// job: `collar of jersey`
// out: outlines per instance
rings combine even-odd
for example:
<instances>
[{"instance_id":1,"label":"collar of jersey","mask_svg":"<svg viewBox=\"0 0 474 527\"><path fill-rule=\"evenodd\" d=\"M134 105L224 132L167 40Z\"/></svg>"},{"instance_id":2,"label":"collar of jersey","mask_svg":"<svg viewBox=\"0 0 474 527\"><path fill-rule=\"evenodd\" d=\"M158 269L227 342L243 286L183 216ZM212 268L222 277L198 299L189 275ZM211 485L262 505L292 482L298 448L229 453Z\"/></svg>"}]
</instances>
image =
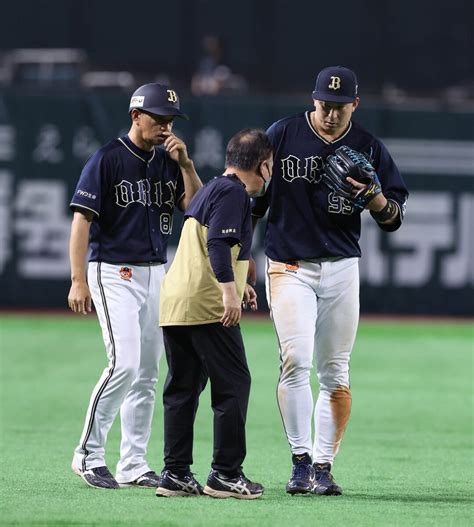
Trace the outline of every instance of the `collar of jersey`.
<instances>
[{"instance_id":1,"label":"collar of jersey","mask_svg":"<svg viewBox=\"0 0 474 527\"><path fill-rule=\"evenodd\" d=\"M224 174L223 174L219 177L226 177L233 181L237 182L245 188L246 188L246 186L239 178L235 173L230 173L226 175ZM215 176L218 177L220 176Z\"/></svg>"},{"instance_id":2,"label":"collar of jersey","mask_svg":"<svg viewBox=\"0 0 474 527\"><path fill-rule=\"evenodd\" d=\"M139 148L132 142L128 136L123 136L125 137L118 138L119 140L131 154L138 158L145 163L149 164L154 158L156 153L155 147L151 153L143 150Z\"/></svg>"},{"instance_id":3,"label":"collar of jersey","mask_svg":"<svg viewBox=\"0 0 474 527\"><path fill-rule=\"evenodd\" d=\"M352 121L350 121L349 125L346 131L339 137L333 141L328 141L318 134L311 122L310 115L311 111L307 111L305 114L306 119L309 126L311 130L320 140L326 144L334 144L341 140L348 134L352 127Z\"/></svg>"}]
</instances>

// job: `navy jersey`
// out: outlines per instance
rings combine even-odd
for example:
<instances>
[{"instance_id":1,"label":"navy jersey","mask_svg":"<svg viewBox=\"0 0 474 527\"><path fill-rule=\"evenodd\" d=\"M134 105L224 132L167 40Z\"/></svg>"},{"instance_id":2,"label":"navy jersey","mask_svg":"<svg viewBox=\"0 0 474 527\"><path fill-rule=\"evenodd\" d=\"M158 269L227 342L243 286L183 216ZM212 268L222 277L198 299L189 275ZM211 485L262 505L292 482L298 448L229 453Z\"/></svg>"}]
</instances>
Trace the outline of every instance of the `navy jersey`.
<instances>
[{"instance_id":1,"label":"navy jersey","mask_svg":"<svg viewBox=\"0 0 474 527\"><path fill-rule=\"evenodd\" d=\"M317 133L311 124L309 111L276 122L266 131L274 147L274 165L271 183L264 197L254 200L252 215L262 218L269 207L265 238L265 252L271 259L284 262L294 260L333 257L359 257L361 253L359 244L361 221L360 216L361 210L352 206L350 202L334 194L321 180L324 163L328 155L333 154L338 147L346 145L369 156L378 174L385 197L395 201L400 207L400 219L394 225L379 225L383 229L389 231L396 230L402 222L408 192L394 161L381 141L352 121L347 131L334 142L328 142Z\"/></svg>"},{"instance_id":2,"label":"navy jersey","mask_svg":"<svg viewBox=\"0 0 474 527\"><path fill-rule=\"evenodd\" d=\"M252 239L251 212L250 199L241 181L234 175L215 177L196 193L185 212L185 219L192 216L202 225L208 227L207 240L218 239L230 239L241 245L237 260L248 260L250 255Z\"/></svg>"},{"instance_id":3,"label":"navy jersey","mask_svg":"<svg viewBox=\"0 0 474 527\"><path fill-rule=\"evenodd\" d=\"M125 135L108 143L91 156L84 167L70 205L73 210L87 209L95 213L90 232L90 261L103 261L111 263L125 263L166 262L167 245L172 229L172 221L174 208L184 195L184 183L178 164L173 161L164 149L156 147L150 152L141 150Z\"/></svg>"}]
</instances>

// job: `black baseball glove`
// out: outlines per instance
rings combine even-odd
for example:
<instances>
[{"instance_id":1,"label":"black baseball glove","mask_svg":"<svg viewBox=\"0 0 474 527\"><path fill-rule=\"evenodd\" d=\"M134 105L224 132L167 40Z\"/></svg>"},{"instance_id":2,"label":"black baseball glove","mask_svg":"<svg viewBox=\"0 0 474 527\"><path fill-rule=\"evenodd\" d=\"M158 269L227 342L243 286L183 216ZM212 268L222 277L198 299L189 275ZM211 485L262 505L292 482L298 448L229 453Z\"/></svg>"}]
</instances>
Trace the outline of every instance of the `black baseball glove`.
<instances>
[{"instance_id":1,"label":"black baseball glove","mask_svg":"<svg viewBox=\"0 0 474 527\"><path fill-rule=\"evenodd\" d=\"M369 201L382 191L379 179L374 168L365 155L352 149L344 145L335 150L335 155L329 155L326 161L322 178L325 184L337 195L349 201L355 206L359 208L364 209ZM350 177L359 182L367 185L366 188L356 193L353 193L354 188L352 184L347 181L346 177Z\"/></svg>"}]
</instances>

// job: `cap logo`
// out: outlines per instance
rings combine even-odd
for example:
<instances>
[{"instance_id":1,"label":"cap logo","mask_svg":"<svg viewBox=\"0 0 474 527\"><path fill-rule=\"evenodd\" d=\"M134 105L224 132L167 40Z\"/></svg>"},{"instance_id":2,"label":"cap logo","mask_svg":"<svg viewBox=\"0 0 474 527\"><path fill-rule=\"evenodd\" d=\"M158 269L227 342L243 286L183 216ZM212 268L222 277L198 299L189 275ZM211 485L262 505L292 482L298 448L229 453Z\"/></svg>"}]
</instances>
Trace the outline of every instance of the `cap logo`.
<instances>
[{"instance_id":1,"label":"cap logo","mask_svg":"<svg viewBox=\"0 0 474 527\"><path fill-rule=\"evenodd\" d=\"M341 85L341 81L340 77L336 76L331 76L331 83L327 87L333 90L337 90L340 89Z\"/></svg>"},{"instance_id":2,"label":"cap logo","mask_svg":"<svg viewBox=\"0 0 474 527\"><path fill-rule=\"evenodd\" d=\"M133 96L131 99L130 106L141 107L143 107L145 97L143 96Z\"/></svg>"},{"instance_id":3,"label":"cap logo","mask_svg":"<svg viewBox=\"0 0 474 527\"><path fill-rule=\"evenodd\" d=\"M177 102L178 98L176 92L173 90L168 89L167 92L169 94L168 98L168 102L169 101L173 103Z\"/></svg>"}]
</instances>

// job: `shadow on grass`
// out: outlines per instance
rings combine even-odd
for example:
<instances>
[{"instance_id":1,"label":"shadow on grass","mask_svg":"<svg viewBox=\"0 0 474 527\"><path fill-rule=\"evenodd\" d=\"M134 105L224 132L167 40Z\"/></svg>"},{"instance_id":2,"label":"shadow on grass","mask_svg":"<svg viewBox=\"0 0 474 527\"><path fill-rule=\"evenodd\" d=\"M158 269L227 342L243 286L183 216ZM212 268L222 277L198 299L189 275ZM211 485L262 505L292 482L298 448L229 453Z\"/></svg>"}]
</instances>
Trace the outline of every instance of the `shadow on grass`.
<instances>
[{"instance_id":1,"label":"shadow on grass","mask_svg":"<svg viewBox=\"0 0 474 527\"><path fill-rule=\"evenodd\" d=\"M418 503L449 504L470 503L474 503L474 498L469 493L448 494L438 491L438 493L433 492L422 495L412 494L413 495L389 494L368 494L345 492L342 498L351 499L355 501L363 500L372 501L380 501L406 503Z\"/></svg>"}]
</instances>

